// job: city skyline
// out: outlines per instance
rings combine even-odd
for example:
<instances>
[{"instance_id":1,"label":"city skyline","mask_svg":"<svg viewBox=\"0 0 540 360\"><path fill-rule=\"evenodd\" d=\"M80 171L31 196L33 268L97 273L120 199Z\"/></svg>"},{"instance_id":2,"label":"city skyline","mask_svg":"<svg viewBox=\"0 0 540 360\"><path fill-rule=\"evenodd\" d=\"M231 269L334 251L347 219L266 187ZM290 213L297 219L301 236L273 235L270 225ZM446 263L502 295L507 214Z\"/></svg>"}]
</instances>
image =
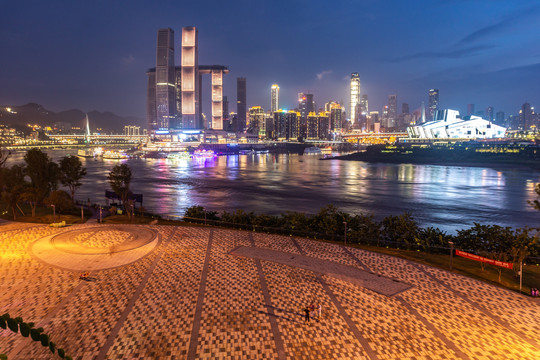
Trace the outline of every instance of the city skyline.
<instances>
[{"instance_id":1,"label":"city skyline","mask_svg":"<svg viewBox=\"0 0 540 360\"><path fill-rule=\"evenodd\" d=\"M62 13L57 6L31 2L8 4L0 18L2 55L0 97L2 103L17 105L36 101L54 110L73 108L96 109L145 118L146 70L155 66L156 30L169 27L179 33L182 27L195 26L199 29L201 63L218 63L229 67L231 74L224 78L224 96L235 99L237 77L247 77L247 108L258 105L269 110L271 85L280 84L280 108L295 109L298 93L313 93L317 107L330 100L343 102L348 112L350 74L358 71L362 84L361 95L369 94L370 110L381 111L390 94L397 94L399 101L410 105L411 111L428 102L428 89L440 89L439 108L455 108L465 113L468 104L476 104L477 110L493 106L495 112L517 113L525 101L534 106L539 103L540 86L536 80L540 72L540 54L533 46L540 10L535 1L523 1L518 5L485 1L430 4L426 1L413 4L368 2L364 4L342 3L327 9L323 2L315 2L308 8L299 1L290 2L287 12L281 3L250 5L243 2L232 2L218 11L207 4L162 4L149 11L146 2L138 1L128 9L116 4L95 3L91 5L63 4ZM208 95L203 97L203 110L209 110L211 99ZM245 16L249 11L258 14L257 20ZM209 81L203 81L203 92L208 94ZM268 25L279 25L268 35ZM215 24L216 19L231 19L225 23ZM179 50L181 45L177 37L174 46ZM314 39L302 41L307 33ZM178 51L174 62L180 63ZM355 16L364 20L357 24ZM377 31L366 32L369 27Z\"/></svg>"}]
</instances>

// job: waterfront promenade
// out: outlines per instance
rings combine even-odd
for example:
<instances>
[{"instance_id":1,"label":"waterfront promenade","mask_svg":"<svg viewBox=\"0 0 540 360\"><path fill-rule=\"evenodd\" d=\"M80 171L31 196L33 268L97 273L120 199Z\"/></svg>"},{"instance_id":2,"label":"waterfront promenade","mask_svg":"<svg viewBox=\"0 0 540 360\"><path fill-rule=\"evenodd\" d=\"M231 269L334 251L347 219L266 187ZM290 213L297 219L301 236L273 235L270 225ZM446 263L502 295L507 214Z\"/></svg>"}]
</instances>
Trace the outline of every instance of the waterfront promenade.
<instances>
[{"instance_id":1,"label":"waterfront promenade","mask_svg":"<svg viewBox=\"0 0 540 360\"><path fill-rule=\"evenodd\" d=\"M305 239L204 227L141 226L88 224L59 229L43 225L0 222L0 311L42 326L55 343L76 359L450 359L537 359L540 355L540 303L529 297L442 270L367 251ZM10 359L54 359L48 349L8 330L0 329L0 353L6 353ZM303 308L313 303L322 305L322 318L305 325ZM89 271L95 281L79 280L80 271Z\"/></svg>"}]
</instances>

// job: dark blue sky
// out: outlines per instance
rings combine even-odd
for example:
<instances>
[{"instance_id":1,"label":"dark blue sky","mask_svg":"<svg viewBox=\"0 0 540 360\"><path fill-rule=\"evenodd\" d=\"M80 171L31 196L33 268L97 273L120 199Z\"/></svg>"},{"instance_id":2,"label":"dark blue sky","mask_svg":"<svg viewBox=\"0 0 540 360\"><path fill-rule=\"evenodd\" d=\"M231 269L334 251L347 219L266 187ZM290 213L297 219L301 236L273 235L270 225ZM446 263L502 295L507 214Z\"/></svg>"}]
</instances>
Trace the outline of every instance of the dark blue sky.
<instances>
[{"instance_id":1,"label":"dark blue sky","mask_svg":"<svg viewBox=\"0 0 540 360\"><path fill-rule=\"evenodd\" d=\"M524 101L540 107L540 1L462 0L378 1L374 0L202 1L13 1L7 0L0 12L0 104L19 105L28 102L37 102L52 110L79 108L85 111L96 110L145 117L146 69L154 66L157 28L173 27L176 37L176 60L178 64L181 26L196 26L199 30L199 60L201 64L222 64L230 67L224 86L234 112L236 96L236 77L245 76L247 80L249 106L260 105L267 109L270 102L270 87L274 82L280 85L280 105L285 108L295 107L297 92L313 92L318 106L331 99L342 101L348 107L349 73L359 71L363 93L369 94L370 110L379 110L386 103L388 94L397 93L399 104L406 101L413 110L426 100L429 88L440 88L440 106L465 111L467 103L475 103L478 111L492 104L497 112L516 113ZM209 82L206 78L203 107L208 110Z\"/></svg>"}]
</instances>

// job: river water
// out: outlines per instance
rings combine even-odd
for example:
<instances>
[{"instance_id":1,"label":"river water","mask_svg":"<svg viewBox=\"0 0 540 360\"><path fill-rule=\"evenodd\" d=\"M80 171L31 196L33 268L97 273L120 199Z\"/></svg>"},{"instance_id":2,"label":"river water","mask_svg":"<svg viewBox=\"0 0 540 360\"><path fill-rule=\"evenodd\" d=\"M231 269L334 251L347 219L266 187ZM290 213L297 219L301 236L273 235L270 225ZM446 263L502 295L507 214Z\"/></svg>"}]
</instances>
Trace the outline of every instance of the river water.
<instances>
[{"instance_id":1,"label":"river water","mask_svg":"<svg viewBox=\"0 0 540 360\"><path fill-rule=\"evenodd\" d=\"M540 172L526 169L496 169L479 167L371 163L336 160L321 161L318 156L304 155L259 154L222 156L215 159L172 160L160 159L137 159L123 160L133 169L134 177L131 187L134 193L143 193L145 207L148 211L163 214L182 215L186 208L197 204L214 211L241 209L258 213L277 214L287 211L314 213L327 204L333 204L348 213L373 213L378 220L388 215L400 215L408 210L422 226L437 227L450 233L472 226L476 223L516 227L540 227L540 213L532 208L526 201L535 199L534 184L540 181ZM75 198L105 204L104 192L108 187L106 178L113 165L120 164L120 160L103 160L81 159L88 172ZM74 150L52 150L47 153L55 160L74 152ZM22 162L24 152L15 152L8 163Z\"/></svg>"}]
</instances>

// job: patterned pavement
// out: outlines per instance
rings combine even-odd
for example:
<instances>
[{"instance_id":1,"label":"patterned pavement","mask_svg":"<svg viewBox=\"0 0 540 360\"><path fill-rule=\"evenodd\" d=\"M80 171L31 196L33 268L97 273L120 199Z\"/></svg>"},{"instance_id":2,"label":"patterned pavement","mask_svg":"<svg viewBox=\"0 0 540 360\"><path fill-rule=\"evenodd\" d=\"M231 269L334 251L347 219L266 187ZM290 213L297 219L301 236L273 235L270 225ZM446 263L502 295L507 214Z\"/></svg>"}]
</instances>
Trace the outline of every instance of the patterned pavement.
<instances>
[{"instance_id":1,"label":"patterned pavement","mask_svg":"<svg viewBox=\"0 0 540 360\"><path fill-rule=\"evenodd\" d=\"M525 296L442 270L384 255L328 243L283 236L199 227L137 226L132 228L150 230L158 234L159 242L145 256L122 263L120 251L98 261L110 264L92 272L96 282L79 281L79 271L91 262L86 259L65 259L69 266L51 265L35 257L31 249L37 241L70 231L121 234L101 224L106 231L98 231L95 224L73 226L68 229L58 229L32 224L2 223L0 227L0 312L39 324L57 345L77 359L378 359L537 359L540 355L540 304ZM7 353L10 359L54 359L48 350L19 335L0 328L0 353ZM393 278L397 284L407 284L407 288L399 292L376 292L347 279L354 273L378 275L385 281ZM304 265L269 260L260 254L274 254L278 252L300 257ZM322 305L322 316L320 320L315 316L306 325L303 309L311 303ZM258 256L235 256L232 251L241 247L261 248ZM110 245L110 239L92 237L92 244ZM336 269L349 269L346 276L338 276ZM314 257L314 267L306 266L305 260ZM325 262L332 271L324 272Z\"/></svg>"}]
</instances>

